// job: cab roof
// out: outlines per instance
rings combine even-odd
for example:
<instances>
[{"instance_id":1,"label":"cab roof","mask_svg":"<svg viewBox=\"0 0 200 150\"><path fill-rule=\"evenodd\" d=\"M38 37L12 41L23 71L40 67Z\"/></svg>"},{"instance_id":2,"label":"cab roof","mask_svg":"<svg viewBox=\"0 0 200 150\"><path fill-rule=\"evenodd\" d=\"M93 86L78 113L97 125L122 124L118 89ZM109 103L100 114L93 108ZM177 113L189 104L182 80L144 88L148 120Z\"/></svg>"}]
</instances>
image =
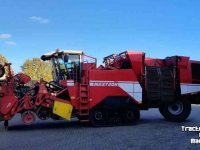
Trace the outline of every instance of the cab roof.
<instances>
[{"instance_id":1,"label":"cab roof","mask_svg":"<svg viewBox=\"0 0 200 150\"><path fill-rule=\"evenodd\" d=\"M42 55L41 58L43 61L48 60L49 60L53 57L55 57L54 53L55 55L57 52L58 56L59 56L63 54L63 53L66 54L79 54L80 55L84 53L80 50L59 50L58 52L56 51L49 52Z\"/></svg>"}]
</instances>

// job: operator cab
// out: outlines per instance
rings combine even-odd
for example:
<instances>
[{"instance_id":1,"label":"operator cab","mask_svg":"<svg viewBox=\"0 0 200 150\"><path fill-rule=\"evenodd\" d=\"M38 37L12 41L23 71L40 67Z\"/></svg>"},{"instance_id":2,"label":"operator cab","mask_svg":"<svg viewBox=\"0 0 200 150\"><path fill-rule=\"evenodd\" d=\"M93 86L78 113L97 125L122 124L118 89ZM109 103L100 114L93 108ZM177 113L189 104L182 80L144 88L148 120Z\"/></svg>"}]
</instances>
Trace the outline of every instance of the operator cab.
<instances>
[{"instance_id":1,"label":"operator cab","mask_svg":"<svg viewBox=\"0 0 200 150\"><path fill-rule=\"evenodd\" d=\"M61 50L57 49L56 51L47 53L41 56L41 59L44 61L49 61L50 63L53 79L53 81L59 82L61 80L73 79L76 83L76 81L80 82L81 74L81 66L80 68L81 57L83 54L83 52L82 51L72 50Z\"/></svg>"}]
</instances>

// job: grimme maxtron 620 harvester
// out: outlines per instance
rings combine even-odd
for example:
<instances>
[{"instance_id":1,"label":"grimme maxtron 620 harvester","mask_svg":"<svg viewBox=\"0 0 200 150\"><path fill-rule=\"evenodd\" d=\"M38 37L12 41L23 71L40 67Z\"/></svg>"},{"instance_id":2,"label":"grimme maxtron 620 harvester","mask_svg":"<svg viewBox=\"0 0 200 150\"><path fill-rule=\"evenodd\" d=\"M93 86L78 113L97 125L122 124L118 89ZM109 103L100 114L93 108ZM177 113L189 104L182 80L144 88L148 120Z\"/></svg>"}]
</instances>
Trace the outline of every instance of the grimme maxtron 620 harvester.
<instances>
[{"instance_id":1,"label":"grimme maxtron 620 harvester","mask_svg":"<svg viewBox=\"0 0 200 150\"><path fill-rule=\"evenodd\" d=\"M145 58L145 53L141 52L127 51L117 54L113 54L104 58L103 61L106 65L97 67L96 59L86 55L81 51L70 51L64 50L62 51L57 51L46 54L40 58L44 61L49 61L52 68L53 82L47 82L42 79L36 84L26 93L22 93L22 89L24 85L32 79L28 76L21 73L14 76L10 73L10 64L0 65L0 76L3 76L6 66L8 66L9 73L5 80L1 81L0 90L0 120L4 121L4 125L7 130L9 120L17 113L21 113L24 123L29 124L33 123L36 117L45 120L50 118L55 119L63 118L69 120L73 117L77 117L82 122L89 122L95 126L122 125L128 124L131 125L136 125L140 119L140 110L147 110L150 108L158 108L163 117L168 120L179 122L183 121L189 117L191 110L191 104L200 104L200 61L192 61L189 57L181 56L174 56L163 59ZM92 59L92 62L87 62L88 58Z\"/></svg>"}]
</instances>

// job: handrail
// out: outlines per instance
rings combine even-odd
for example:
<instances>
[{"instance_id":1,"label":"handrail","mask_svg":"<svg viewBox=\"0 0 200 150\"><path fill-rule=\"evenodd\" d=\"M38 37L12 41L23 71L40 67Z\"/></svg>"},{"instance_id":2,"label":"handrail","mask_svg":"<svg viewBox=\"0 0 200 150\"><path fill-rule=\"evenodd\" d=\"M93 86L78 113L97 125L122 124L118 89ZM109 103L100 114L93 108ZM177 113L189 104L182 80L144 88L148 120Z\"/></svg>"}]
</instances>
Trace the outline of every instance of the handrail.
<instances>
[{"instance_id":1,"label":"handrail","mask_svg":"<svg viewBox=\"0 0 200 150\"><path fill-rule=\"evenodd\" d=\"M96 58L83 54L85 56L96 60Z\"/></svg>"},{"instance_id":2,"label":"handrail","mask_svg":"<svg viewBox=\"0 0 200 150\"><path fill-rule=\"evenodd\" d=\"M68 69L68 74L67 72L66 76L70 75L69 76L70 81L72 78L74 81L78 81L78 67L74 67L73 70L73 72L70 72ZM68 76L66 79L67 81ZM75 80L74 78L75 76Z\"/></svg>"},{"instance_id":3,"label":"handrail","mask_svg":"<svg viewBox=\"0 0 200 150\"><path fill-rule=\"evenodd\" d=\"M92 65L88 70L89 70L97 64L97 59L93 57L83 54L82 56L87 56L85 57L91 58L95 60L95 64ZM87 63L88 63L88 62L87 61Z\"/></svg>"}]
</instances>

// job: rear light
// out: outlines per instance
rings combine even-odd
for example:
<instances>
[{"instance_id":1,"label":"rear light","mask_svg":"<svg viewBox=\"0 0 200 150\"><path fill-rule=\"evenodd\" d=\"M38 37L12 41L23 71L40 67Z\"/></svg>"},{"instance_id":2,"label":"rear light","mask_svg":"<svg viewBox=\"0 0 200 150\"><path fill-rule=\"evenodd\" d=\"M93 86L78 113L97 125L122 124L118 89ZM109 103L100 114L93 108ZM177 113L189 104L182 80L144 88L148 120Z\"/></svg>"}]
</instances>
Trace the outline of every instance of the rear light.
<instances>
[{"instance_id":1,"label":"rear light","mask_svg":"<svg viewBox=\"0 0 200 150\"><path fill-rule=\"evenodd\" d=\"M10 117L9 116L5 116L7 115L3 116L4 120L6 120Z\"/></svg>"}]
</instances>

